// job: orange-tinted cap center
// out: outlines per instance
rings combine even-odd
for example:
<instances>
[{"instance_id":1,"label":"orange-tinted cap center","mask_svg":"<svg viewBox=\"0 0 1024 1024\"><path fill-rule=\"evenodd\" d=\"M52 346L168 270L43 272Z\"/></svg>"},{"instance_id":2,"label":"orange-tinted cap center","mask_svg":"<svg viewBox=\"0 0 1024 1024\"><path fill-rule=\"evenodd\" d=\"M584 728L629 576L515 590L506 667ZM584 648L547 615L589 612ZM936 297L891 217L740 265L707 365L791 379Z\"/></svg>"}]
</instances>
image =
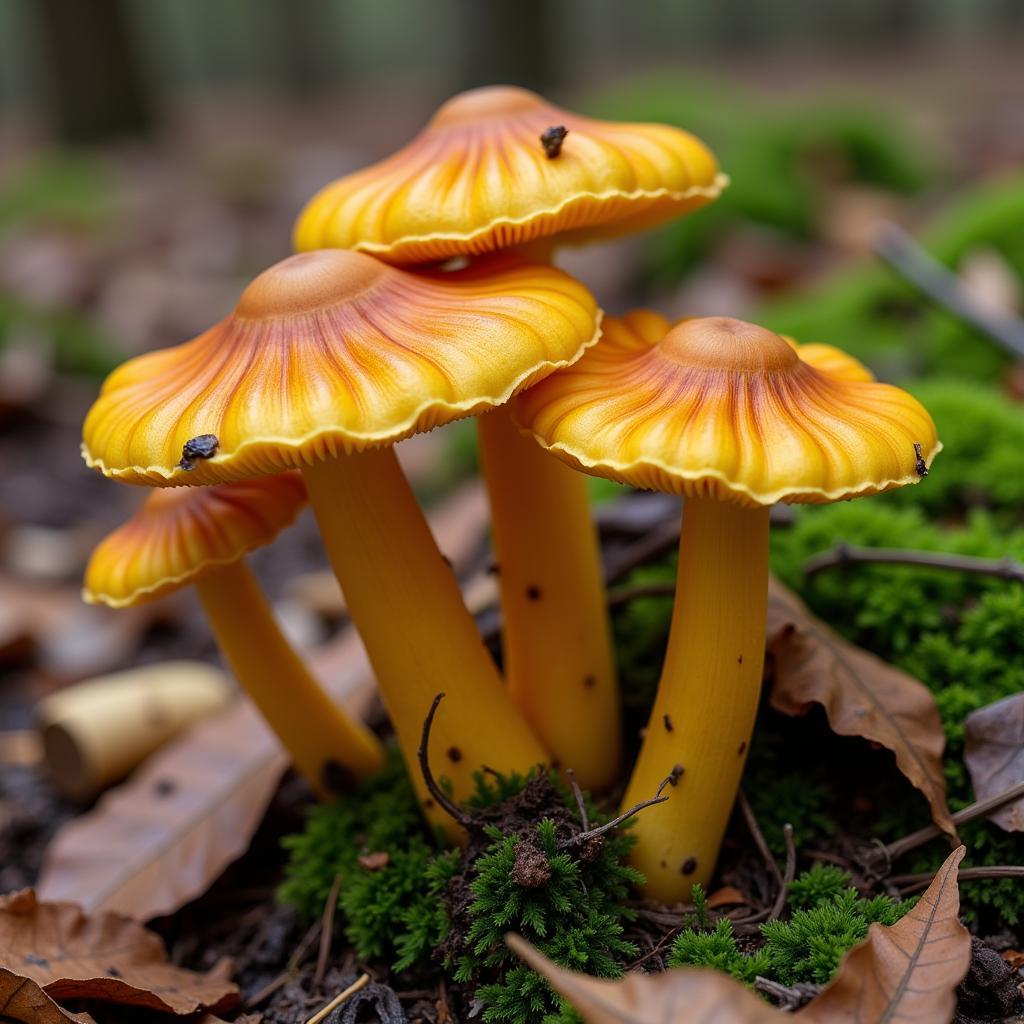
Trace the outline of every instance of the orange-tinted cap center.
<instances>
[{"instance_id":1,"label":"orange-tinted cap center","mask_svg":"<svg viewBox=\"0 0 1024 1024\"><path fill-rule=\"evenodd\" d=\"M303 314L350 299L372 287L387 271L386 267L370 256L349 250L331 249L300 253L285 259L259 275L244 291L236 307L236 316L252 319Z\"/></svg>"},{"instance_id":2,"label":"orange-tinted cap center","mask_svg":"<svg viewBox=\"0 0 1024 1024\"><path fill-rule=\"evenodd\" d=\"M518 115L547 106L545 101L538 95L528 90L510 86L490 86L464 92L454 97L439 108L430 123L432 127L444 127L479 121L485 121Z\"/></svg>"},{"instance_id":3,"label":"orange-tinted cap center","mask_svg":"<svg viewBox=\"0 0 1024 1024\"><path fill-rule=\"evenodd\" d=\"M657 347L662 355L683 366L693 366L705 369L744 373L765 372L776 372L794 367L800 363L799 357L783 338L773 332L750 323L727 317L709 317L683 321L668 332Z\"/></svg>"}]
</instances>

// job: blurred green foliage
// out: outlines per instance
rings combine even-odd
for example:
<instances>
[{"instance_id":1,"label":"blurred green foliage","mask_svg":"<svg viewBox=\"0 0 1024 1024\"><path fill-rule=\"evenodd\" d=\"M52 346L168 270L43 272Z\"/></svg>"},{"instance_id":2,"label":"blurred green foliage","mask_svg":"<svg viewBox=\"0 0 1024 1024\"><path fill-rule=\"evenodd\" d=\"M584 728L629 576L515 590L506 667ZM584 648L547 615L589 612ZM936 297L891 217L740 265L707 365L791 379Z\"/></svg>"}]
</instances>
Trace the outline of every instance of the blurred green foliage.
<instances>
[{"instance_id":1,"label":"blurred green foliage","mask_svg":"<svg viewBox=\"0 0 1024 1024\"><path fill-rule=\"evenodd\" d=\"M815 238L821 222L821 204L826 188L838 181L865 184L909 195L922 189L938 176L936 160L898 118L874 105L827 98L769 103L748 91L713 80L660 73L622 84L587 100L586 109L600 116L623 120L662 122L690 130L709 145L732 182L719 199L708 207L665 228L654 238L644 283L669 284L684 276L707 256L714 241L743 223L769 228L796 239Z\"/></svg>"},{"instance_id":2,"label":"blurred green foliage","mask_svg":"<svg viewBox=\"0 0 1024 1024\"><path fill-rule=\"evenodd\" d=\"M16 235L22 231L50 228L73 234L100 232L110 225L115 212L115 186L104 166L96 159L70 154L49 154L17 165L0 179L0 235ZM116 350L107 336L88 316L73 308L35 306L16 294L0 292L0 348L12 337L38 337L54 346L56 368L66 372L100 377L113 369L117 361Z\"/></svg>"},{"instance_id":3,"label":"blurred green foliage","mask_svg":"<svg viewBox=\"0 0 1024 1024\"><path fill-rule=\"evenodd\" d=\"M806 294L798 294L767 305L753 318L759 323L805 342L828 341L861 358L885 379L894 380L940 375L993 383L1006 368L1010 357L984 336L928 302L884 266L870 266L843 271ZM973 250L990 250L999 254L1024 282L1024 177L1013 177L974 188L944 208L921 233L921 242L937 259L955 270Z\"/></svg>"}]
</instances>

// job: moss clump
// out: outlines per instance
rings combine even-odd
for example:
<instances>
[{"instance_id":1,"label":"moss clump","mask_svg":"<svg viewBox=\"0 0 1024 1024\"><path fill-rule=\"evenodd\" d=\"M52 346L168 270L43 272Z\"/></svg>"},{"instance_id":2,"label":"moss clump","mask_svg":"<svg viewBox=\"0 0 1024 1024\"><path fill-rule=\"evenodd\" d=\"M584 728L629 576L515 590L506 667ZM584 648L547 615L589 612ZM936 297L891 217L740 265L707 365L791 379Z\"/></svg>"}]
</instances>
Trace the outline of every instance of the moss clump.
<instances>
[{"instance_id":1,"label":"moss clump","mask_svg":"<svg viewBox=\"0 0 1024 1024\"><path fill-rule=\"evenodd\" d=\"M337 908L345 934L360 957L384 957L401 969L428 955L444 936L448 923L439 896L457 865L457 855L441 851L438 841L426 829L399 753L392 749L386 768L361 782L353 794L333 803L317 805L310 810L305 831L282 840L290 856L278 897L310 919L322 913L336 877L341 879Z\"/></svg>"},{"instance_id":2,"label":"moss clump","mask_svg":"<svg viewBox=\"0 0 1024 1024\"><path fill-rule=\"evenodd\" d=\"M739 949L730 920L722 919L710 930L685 929L674 941L668 960L669 967L698 966L718 969L747 984L752 984L757 976L763 976L787 985L803 982L825 984L832 978L845 952L864 939L871 923L894 924L915 902L899 902L885 895L863 900L849 884L849 877L831 866L816 866L791 883L789 897L792 913L789 919L767 922L759 928L765 943L753 953Z\"/></svg>"},{"instance_id":3,"label":"moss clump","mask_svg":"<svg viewBox=\"0 0 1024 1024\"><path fill-rule=\"evenodd\" d=\"M279 897L311 919L321 914L336 877L341 876L337 909L341 927L361 958L385 958L397 970L424 968L441 961L454 980L470 985L484 1004L483 1019L488 1022L567 1024L577 1019L535 972L521 964L503 943L509 930L522 933L557 964L599 976L616 977L638 950L623 934L634 913L624 904L630 889L643 882L642 876L624 862L633 841L623 829L580 846L565 846L565 840L579 831L575 801L553 776L534 773L528 776L479 775L471 804L482 823L463 850L444 850L422 823L415 796L400 758L395 753L386 769L363 782L349 798L311 809L304 833L283 840L291 855ZM605 820L588 800L588 813L595 824Z\"/></svg>"},{"instance_id":4,"label":"moss clump","mask_svg":"<svg viewBox=\"0 0 1024 1024\"><path fill-rule=\"evenodd\" d=\"M611 978L622 974L623 964L638 953L635 945L624 937L625 926L635 915L624 903L631 889L644 878L624 861L634 841L623 829L581 846L566 846L564 841L579 831L574 802L551 775L528 778L519 793L492 808L497 820L484 829L479 852L471 852L463 880L469 896L460 898L457 885L450 892L454 926L445 947L446 962L456 981L473 985L484 1004L484 1021L520 1024L559 1019L566 1010L548 986L509 951L502 940L508 931L521 933L559 966ZM538 821L538 807L546 807L549 811ZM593 822L605 820L591 808Z\"/></svg>"}]
</instances>

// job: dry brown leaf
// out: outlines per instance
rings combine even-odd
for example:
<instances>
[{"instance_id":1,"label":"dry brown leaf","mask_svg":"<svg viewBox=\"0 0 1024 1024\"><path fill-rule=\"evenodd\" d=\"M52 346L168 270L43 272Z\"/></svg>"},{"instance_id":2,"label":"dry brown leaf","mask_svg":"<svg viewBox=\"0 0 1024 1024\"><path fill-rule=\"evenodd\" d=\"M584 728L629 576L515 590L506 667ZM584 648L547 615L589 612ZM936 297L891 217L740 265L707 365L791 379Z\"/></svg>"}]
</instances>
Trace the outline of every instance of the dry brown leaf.
<instances>
[{"instance_id":1,"label":"dry brown leaf","mask_svg":"<svg viewBox=\"0 0 1024 1024\"><path fill-rule=\"evenodd\" d=\"M795 595L773 577L769 587L768 622L768 649L773 661L772 707L788 715L802 715L813 702L823 706L832 730L841 735L861 737L893 751L899 770L928 798L934 823L950 836L957 833L946 801L946 785L942 762L945 737L934 698L923 683L843 639L813 615Z\"/></svg>"},{"instance_id":2,"label":"dry brown leaf","mask_svg":"<svg viewBox=\"0 0 1024 1024\"><path fill-rule=\"evenodd\" d=\"M959 921L958 866L965 852L962 846L948 858L915 908L891 927L872 924L866 941L848 953L831 985L798 1014L805 1024L874 1024L918 1021L939 1024L952 1020L956 990L971 960L971 938ZM616 981L598 979L559 968L518 935L506 936L509 947L581 1013L587 1024L779 1024L793 1017L772 1007L725 974L702 969L680 968L657 974L631 973Z\"/></svg>"},{"instance_id":3,"label":"dry brown leaf","mask_svg":"<svg viewBox=\"0 0 1024 1024\"><path fill-rule=\"evenodd\" d=\"M725 906L745 905L749 902L747 897L735 887L731 886L724 886L709 894L707 898L707 907L711 909L716 909Z\"/></svg>"},{"instance_id":4,"label":"dry brown leaf","mask_svg":"<svg viewBox=\"0 0 1024 1024\"><path fill-rule=\"evenodd\" d=\"M74 901L90 912L100 909L121 911L141 920L169 913L202 893L226 867L245 851L289 763L275 736L250 702L241 699L232 707L200 724L149 758L125 784L109 791L92 811L73 820L61 829L48 849L38 887L42 899ZM362 716L373 699L373 678L361 643L353 630L346 631L320 655L331 662L330 676L321 675L327 688L351 713Z\"/></svg>"},{"instance_id":5,"label":"dry brown leaf","mask_svg":"<svg viewBox=\"0 0 1024 1024\"><path fill-rule=\"evenodd\" d=\"M518 935L508 935L505 940L513 951L547 980L552 988L571 1003L588 1024L780 1024L781 1014L753 993L726 975L712 970L681 968L657 974L630 973L617 980L604 980L559 968Z\"/></svg>"},{"instance_id":6,"label":"dry brown leaf","mask_svg":"<svg viewBox=\"0 0 1024 1024\"><path fill-rule=\"evenodd\" d=\"M949 856L916 906L892 927L871 924L867 940L847 954L834 981L802 1012L807 1024L841 1024L845 1022L898 1022L925 1021L935 1024L951 1021L955 1011L955 990L967 972L972 955L970 934L959 920L958 867L966 852L961 846Z\"/></svg>"},{"instance_id":7,"label":"dry brown leaf","mask_svg":"<svg viewBox=\"0 0 1024 1024\"><path fill-rule=\"evenodd\" d=\"M94 1019L86 1013L74 1014L60 1007L34 982L0 966L0 1019L16 1021L20 1024L95 1024Z\"/></svg>"},{"instance_id":8,"label":"dry brown leaf","mask_svg":"<svg viewBox=\"0 0 1024 1024\"><path fill-rule=\"evenodd\" d=\"M245 852L288 764L276 739L251 704L243 700L234 707L192 729L151 757L126 783L108 792L93 811L72 821L58 832L47 852L38 887L42 899L75 901L91 912L97 909L116 910L142 920L170 913L202 893L230 863ZM362 644L354 630L348 628L310 657L310 665L330 693L353 714L362 715L374 698L374 681ZM461 488L428 519L439 544L456 567L466 565L481 543L487 520L486 500L481 484Z\"/></svg>"},{"instance_id":9,"label":"dry brown leaf","mask_svg":"<svg viewBox=\"0 0 1024 1024\"><path fill-rule=\"evenodd\" d=\"M74 903L40 903L31 889L0 898L0 963L4 970L28 980L55 1002L79 999L183 1015L208 1009L214 1013L231 1010L239 1001L239 990L217 968L207 974L186 970L168 962L163 940L137 922L121 915L102 913L87 918Z\"/></svg>"},{"instance_id":10,"label":"dry brown leaf","mask_svg":"<svg viewBox=\"0 0 1024 1024\"><path fill-rule=\"evenodd\" d=\"M971 777L976 799L982 801L999 794L1024 781L1024 693L1018 693L972 712L966 719L965 762ZM1024 831L1024 797L1012 803L1004 806L989 814L989 819L1008 832Z\"/></svg>"}]
</instances>

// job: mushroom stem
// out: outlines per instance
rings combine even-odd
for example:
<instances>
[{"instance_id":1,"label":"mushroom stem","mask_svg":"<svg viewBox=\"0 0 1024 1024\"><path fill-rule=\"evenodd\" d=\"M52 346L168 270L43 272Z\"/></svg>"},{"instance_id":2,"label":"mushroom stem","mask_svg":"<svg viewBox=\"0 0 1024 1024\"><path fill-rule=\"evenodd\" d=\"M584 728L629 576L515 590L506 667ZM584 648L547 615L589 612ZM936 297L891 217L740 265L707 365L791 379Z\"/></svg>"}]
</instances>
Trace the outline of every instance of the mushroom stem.
<instances>
[{"instance_id":1,"label":"mushroom stem","mask_svg":"<svg viewBox=\"0 0 1024 1024\"><path fill-rule=\"evenodd\" d=\"M512 697L558 763L573 769L582 788L599 791L613 784L620 774L621 748L619 700L597 534L590 515L586 476L567 467L517 430L504 406L478 418L483 469L490 500L493 542L497 559L503 621L504 668Z\"/></svg>"},{"instance_id":2,"label":"mushroom stem","mask_svg":"<svg viewBox=\"0 0 1024 1024\"><path fill-rule=\"evenodd\" d=\"M672 764L683 767L668 801L639 817L634 834L638 840L632 856L633 863L647 877L647 894L666 903L689 899L693 884L708 886L737 792L758 706L763 671L767 598L769 507L749 509L730 503L688 497L685 502L674 605L667 651L655 702L640 753L621 806L628 807L650 794Z\"/></svg>"},{"instance_id":3,"label":"mushroom stem","mask_svg":"<svg viewBox=\"0 0 1024 1024\"><path fill-rule=\"evenodd\" d=\"M227 664L293 760L294 765L320 796L331 795L329 781L341 767L359 778L383 766L383 748L369 729L346 714L320 687L282 633L257 582L243 558L198 579L194 585Z\"/></svg>"},{"instance_id":4,"label":"mushroom stem","mask_svg":"<svg viewBox=\"0 0 1024 1024\"><path fill-rule=\"evenodd\" d=\"M348 610L364 642L406 762L414 766L423 723L437 692L449 694L445 710L436 723L431 737L437 774L451 780L453 799L466 799L474 789L473 774L486 764L500 771L525 771L549 758L511 699L465 603L454 575L442 556L391 448L380 448L303 466L303 473L328 555L345 595ZM428 795L418 772L412 772L429 818L458 838L460 832Z\"/></svg>"}]
</instances>

